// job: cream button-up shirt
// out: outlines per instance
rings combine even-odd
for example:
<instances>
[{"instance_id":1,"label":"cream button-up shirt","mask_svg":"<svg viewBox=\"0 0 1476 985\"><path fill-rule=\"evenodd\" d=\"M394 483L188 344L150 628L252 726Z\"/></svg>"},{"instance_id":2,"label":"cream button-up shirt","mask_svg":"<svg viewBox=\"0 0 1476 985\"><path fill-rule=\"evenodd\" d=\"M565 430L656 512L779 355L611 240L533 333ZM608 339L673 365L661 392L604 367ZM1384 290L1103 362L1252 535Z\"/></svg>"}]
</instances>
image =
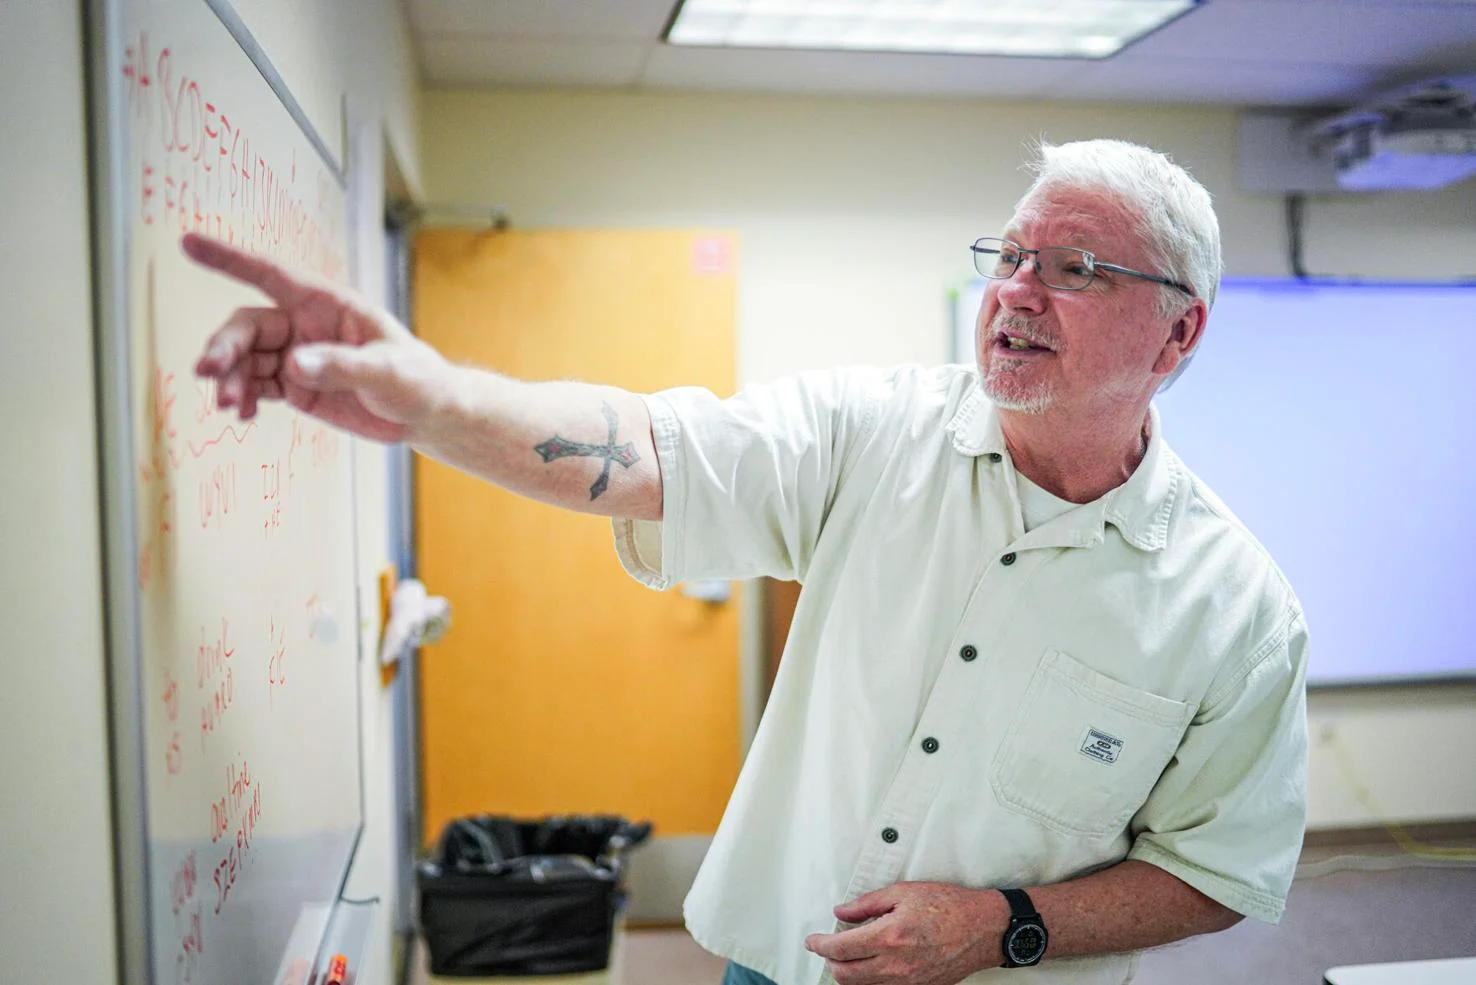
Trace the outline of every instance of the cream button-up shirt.
<instances>
[{"instance_id":1,"label":"cream button-up shirt","mask_svg":"<svg viewBox=\"0 0 1476 985\"><path fill-rule=\"evenodd\" d=\"M655 589L684 580L770 576L804 583L777 679L737 785L684 909L688 928L701 945L785 985L829 982L824 960L804 949L806 934L835 931L834 905L901 881L942 881L973 887L1027 887L1069 880L1132 857L1159 866L1233 910L1268 921L1280 918L1304 828L1306 631L1298 600L1264 549L1168 447L1155 409L1147 454L1126 484L1025 533L1014 471L994 409L968 366L816 373L748 389L722 402L700 388L665 391L647 398L664 486L663 521L614 521L618 554L629 573ZM1133 954L1054 960L1025 973L1033 985L1126 983L1137 965ZM1019 980L1021 973L991 968L966 979L970 985Z\"/></svg>"}]
</instances>

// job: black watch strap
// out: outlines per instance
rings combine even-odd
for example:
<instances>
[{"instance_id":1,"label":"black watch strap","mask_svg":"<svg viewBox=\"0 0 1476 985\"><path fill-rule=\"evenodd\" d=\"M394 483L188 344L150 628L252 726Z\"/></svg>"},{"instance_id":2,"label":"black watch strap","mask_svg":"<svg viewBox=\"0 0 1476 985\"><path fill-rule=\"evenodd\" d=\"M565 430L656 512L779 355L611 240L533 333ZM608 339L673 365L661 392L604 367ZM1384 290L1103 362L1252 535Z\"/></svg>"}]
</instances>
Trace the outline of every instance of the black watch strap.
<instances>
[{"instance_id":1,"label":"black watch strap","mask_svg":"<svg viewBox=\"0 0 1476 985\"><path fill-rule=\"evenodd\" d=\"M1027 893L1021 889L1000 889L1011 909L1012 915L1015 919L1031 919L1039 921L1040 917Z\"/></svg>"},{"instance_id":2,"label":"black watch strap","mask_svg":"<svg viewBox=\"0 0 1476 985\"><path fill-rule=\"evenodd\" d=\"M1028 894L1020 889L1000 889L1011 910L1011 919L1002 941L1004 961L1002 967L1011 968L1026 967L1038 964L1043 958L1048 944L1049 936L1043 921ZM1025 945L1022 950L1016 945Z\"/></svg>"}]
</instances>

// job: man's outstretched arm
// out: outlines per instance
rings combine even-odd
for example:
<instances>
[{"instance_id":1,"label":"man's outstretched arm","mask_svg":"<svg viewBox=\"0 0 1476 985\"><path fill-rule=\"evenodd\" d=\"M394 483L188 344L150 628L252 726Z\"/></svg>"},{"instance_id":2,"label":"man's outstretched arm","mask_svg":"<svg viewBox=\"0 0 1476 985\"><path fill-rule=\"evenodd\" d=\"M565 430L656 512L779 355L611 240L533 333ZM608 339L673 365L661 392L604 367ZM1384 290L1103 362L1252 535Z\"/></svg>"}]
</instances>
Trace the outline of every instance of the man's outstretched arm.
<instances>
[{"instance_id":1,"label":"man's outstretched arm","mask_svg":"<svg viewBox=\"0 0 1476 985\"><path fill-rule=\"evenodd\" d=\"M524 496L578 511L639 519L661 519L662 485L645 403L639 396L619 388L572 382L525 383L485 371L452 365L388 314L338 286L302 276L270 260L193 233L183 238L183 250L196 262L261 290L273 304L239 309L208 339L195 368L198 375L215 381L218 406L237 408L242 419L254 418L260 401L284 400L298 410L361 437L382 441L406 441L423 453Z\"/></svg>"}]
</instances>

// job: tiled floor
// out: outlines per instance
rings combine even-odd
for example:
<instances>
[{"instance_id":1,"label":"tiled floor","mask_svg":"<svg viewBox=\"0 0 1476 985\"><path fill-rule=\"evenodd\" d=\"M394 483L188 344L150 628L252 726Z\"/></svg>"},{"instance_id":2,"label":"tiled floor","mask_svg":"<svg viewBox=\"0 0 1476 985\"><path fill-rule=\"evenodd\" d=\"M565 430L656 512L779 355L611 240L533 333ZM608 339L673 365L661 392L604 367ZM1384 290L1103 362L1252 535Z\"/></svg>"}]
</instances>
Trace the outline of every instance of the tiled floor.
<instances>
[{"instance_id":1,"label":"tiled floor","mask_svg":"<svg viewBox=\"0 0 1476 985\"><path fill-rule=\"evenodd\" d=\"M1476 955L1476 862L1431 864L1384 849L1341 848L1307 853L1309 862L1292 890L1285 918L1275 927L1248 920L1227 932L1160 948L1144 955L1134 985L1320 985L1325 968L1345 964ZM608 972L564 978L492 979L489 985L719 985L725 963L701 949L680 929L631 930L620 936ZM426 976L422 963L411 974L412 985L443 984ZM467 985L468 979L445 979L446 985Z\"/></svg>"}]
</instances>

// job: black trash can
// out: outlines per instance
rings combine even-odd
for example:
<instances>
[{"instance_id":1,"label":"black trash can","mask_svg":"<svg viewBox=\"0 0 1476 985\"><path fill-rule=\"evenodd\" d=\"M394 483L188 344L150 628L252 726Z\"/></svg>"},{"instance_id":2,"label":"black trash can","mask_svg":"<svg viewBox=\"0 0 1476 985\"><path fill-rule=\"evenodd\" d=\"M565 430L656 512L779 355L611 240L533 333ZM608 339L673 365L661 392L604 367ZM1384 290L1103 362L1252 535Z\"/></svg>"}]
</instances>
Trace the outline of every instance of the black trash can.
<instances>
[{"instance_id":1,"label":"black trash can","mask_svg":"<svg viewBox=\"0 0 1476 985\"><path fill-rule=\"evenodd\" d=\"M615 919L625 899L625 855L651 835L650 822L634 823L614 815L554 816L537 821L481 814L448 822L432 855L417 866L421 931L429 953L431 974L442 976L552 975L597 970L608 967Z\"/></svg>"}]
</instances>

